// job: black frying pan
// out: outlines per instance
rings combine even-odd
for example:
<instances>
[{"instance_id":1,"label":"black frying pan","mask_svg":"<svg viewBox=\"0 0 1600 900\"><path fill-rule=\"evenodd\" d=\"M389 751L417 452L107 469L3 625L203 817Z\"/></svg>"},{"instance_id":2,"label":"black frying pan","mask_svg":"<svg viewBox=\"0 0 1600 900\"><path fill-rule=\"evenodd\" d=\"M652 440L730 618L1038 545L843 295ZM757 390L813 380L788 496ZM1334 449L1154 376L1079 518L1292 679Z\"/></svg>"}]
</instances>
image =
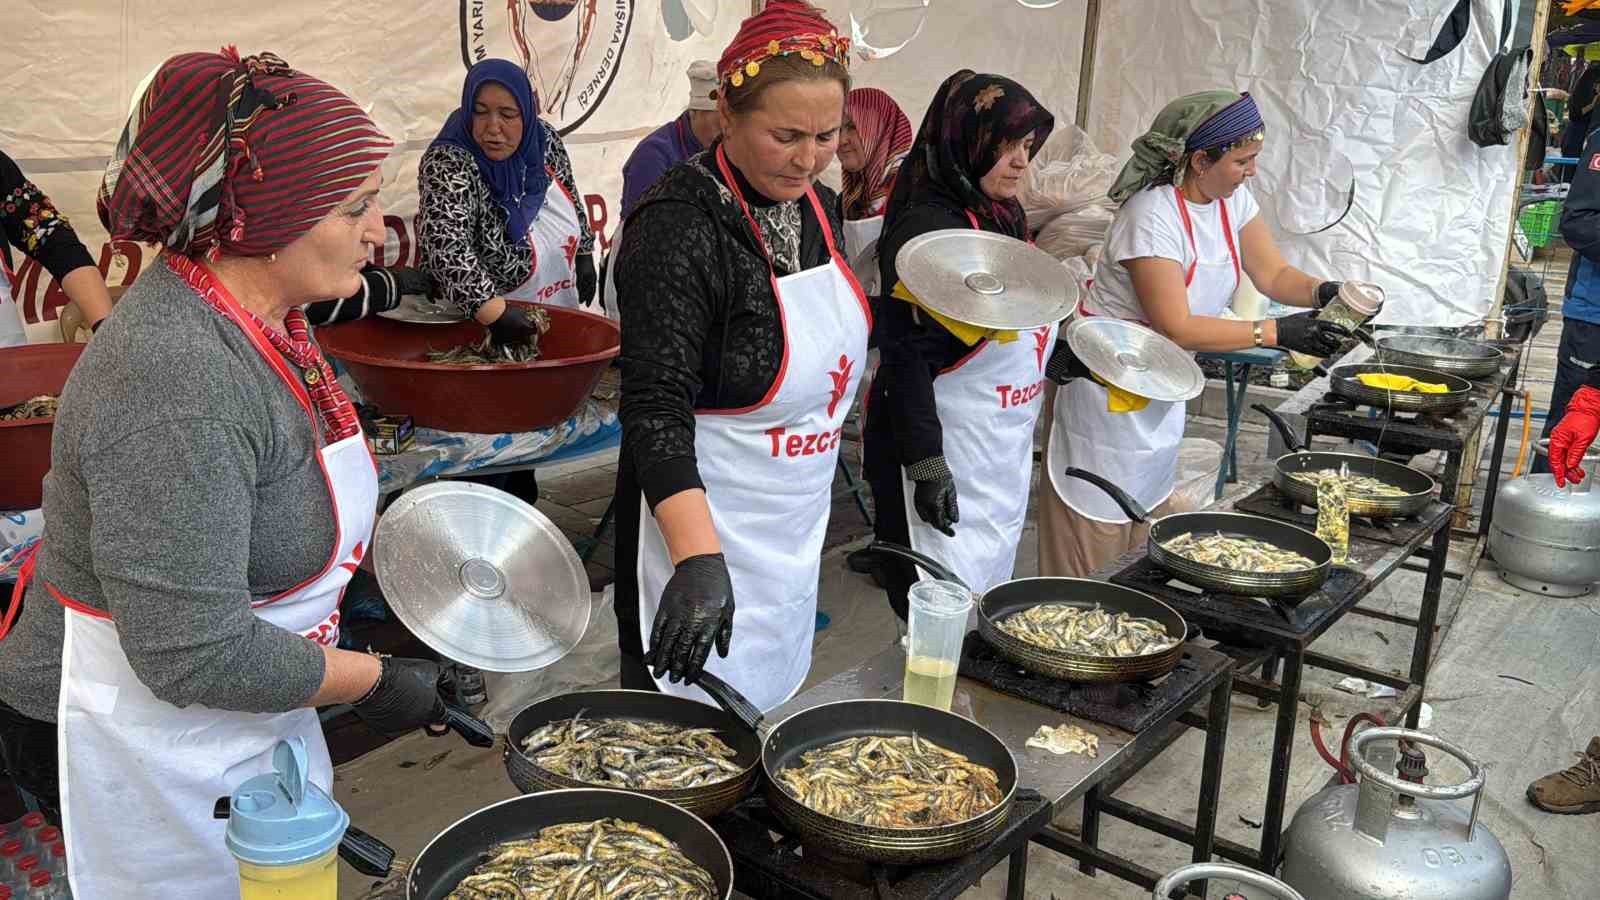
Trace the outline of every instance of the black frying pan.
<instances>
[{"instance_id":1,"label":"black frying pan","mask_svg":"<svg viewBox=\"0 0 1600 900\"><path fill-rule=\"evenodd\" d=\"M660 800L626 792L593 788L555 791L512 798L487 806L455 822L435 837L416 858L407 879L407 900L442 900L476 867L486 861L488 852L497 844L534 837L541 829L554 825L612 817L652 828L674 842L688 858L710 872L725 900L733 893L733 863L725 845L711 827L686 810Z\"/></svg>"},{"instance_id":2,"label":"black frying pan","mask_svg":"<svg viewBox=\"0 0 1600 900\"><path fill-rule=\"evenodd\" d=\"M1210 591L1275 599L1292 606L1294 601L1313 592L1326 581L1331 567L1332 549L1312 532L1261 516L1230 512L1189 512L1154 518L1124 490L1093 472L1068 467L1064 474L1088 481L1108 493L1134 522L1150 524L1147 553L1151 560L1185 582ZM1299 554L1313 561L1313 567L1285 573L1246 572L1194 561L1170 552L1163 545L1185 533L1204 535L1219 533L1226 536L1252 538Z\"/></svg>"},{"instance_id":3,"label":"black frying pan","mask_svg":"<svg viewBox=\"0 0 1600 900\"><path fill-rule=\"evenodd\" d=\"M711 728L738 753L734 761L744 771L726 780L698 787L654 791L640 790L633 792L674 803L707 820L731 808L747 793L760 771L760 740L725 710L690 699L655 691L617 690L595 690L550 697L523 710L510 723L504 755L507 772L512 782L525 793L562 789L595 787L540 767L520 751L525 737L550 722L568 720L581 712L585 719L621 719L644 722L664 722L691 728Z\"/></svg>"},{"instance_id":4,"label":"black frying pan","mask_svg":"<svg viewBox=\"0 0 1600 900\"><path fill-rule=\"evenodd\" d=\"M1076 682L1151 681L1170 672L1183 657L1183 643L1188 637L1187 624L1176 610L1143 592L1090 579L1037 577L1008 581L990 589L978 599L979 633L1003 657L1025 669L1047 677ZM1098 605L1111 614L1123 613L1156 620L1166 628L1168 634L1179 637L1179 644L1161 653L1135 657L1098 656L1048 649L1022 640L998 628L999 621L1043 603L1058 603L1088 609ZM917 564L935 578L965 585L951 569L923 554L897 544L879 541L869 546L868 551L895 556Z\"/></svg>"},{"instance_id":5,"label":"black frying pan","mask_svg":"<svg viewBox=\"0 0 1600 900\"><path fill-rule=\"evenodd\" d=\"M1373 477L1405 491L1403 496L1380 496L1347 491L1347 504L1351 514L1374 519L1412 516L1422 511L1432 499L1437 484L1429 475L1407 465L1360 454L1308 450L1285 420L1262 403L1251 407L1263 414L1275 427L1291 452L1279 457L1275 463L1273 483L1281 492L1302 504L1315 508L1317 504L1316 486L1293 477L1295 473L1347 467L1350 474Z\"/></svg>"},{"instance_id":6,"label":"black frying pan","mask_svg":"<svg viewBox=\"0 0 1600 900\"><path fill-rule=\"evenodd\" d=\"M1396 412L1446 415L1461 409L1472 399L1473 383L1462 377L1430 369L1393 365L1379 362L1336 366L1327 374L1333 392L1358 404ZM1367 386L1358 379L1362 374L1389 374L1405 376L1424 382L1443 384L1448 388L1445 393L1393 390Z\"/></svg>"},{"instance_id":7,"label":"black frying pan","mask_svg":"<svg viewBox=\"0 0 1600 900\"><path fill-rule=\"evenodd\" d=\"M762 735L762 764L766 797L771 808L796 832L803 844L841 855L872 862L906 865L941 861L969 854L990 843L1005 826L1017 786L1017 767L1009 750L991 731L959 715L933 707L887 699L858 699L824 704L793 714L769 729L763 715L724 681L704 672L696 683L753 732ZM889 828L860 825L816 812L792 797L776 780L777 773L799 765L802 753L844 739L861 736L907 736L915 734L994 770L1004 797L996 807L955 824L917 828Z\"/></svg>"}]
</instances>

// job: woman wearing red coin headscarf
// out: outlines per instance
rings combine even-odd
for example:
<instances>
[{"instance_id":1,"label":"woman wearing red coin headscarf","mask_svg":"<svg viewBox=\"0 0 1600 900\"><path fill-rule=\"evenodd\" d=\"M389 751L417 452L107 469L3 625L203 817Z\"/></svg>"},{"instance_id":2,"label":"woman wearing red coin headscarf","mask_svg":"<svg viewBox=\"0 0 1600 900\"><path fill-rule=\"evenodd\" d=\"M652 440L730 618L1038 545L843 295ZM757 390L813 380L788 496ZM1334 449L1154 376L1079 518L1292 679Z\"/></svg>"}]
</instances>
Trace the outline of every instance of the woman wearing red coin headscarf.
<instances>
[{"instance_id":1,"label":"woman wearing red coin headscarf","mask_svg":"<svg viewBox=\"0 0 1600 900\"><path fill-rule=\"evenodd\" d=\"M839 143L838 156L842 173L842 197L847 251L854 270L871 298L877 295L877 257L874 246L883 228L883 213L899 167L912 145L914 135L909 120L888 93L875 88L855 88L846 97L846 116Z\"/></svg>"},{"instance_id":2,"label":"woman wearing red coin headscarf","mask_svg":"<svg viewBox=\"0 0 1600 900\"><path fill-rule=\"evenodd\" d=\"M792 696L809 672L821 552L842 425L862 371L870 320L866 301L844 261L836 197L812 182L834 157L848 84L847 43L815 8L794 0L775 0L744 25L719 62L721 138L713 147L668 172L633 209L617 253L616 284L625 329L621 356L623 445L618 478L618 575L616 599L625 687L648 687L705 698L693 684L703 667L723 678L765 710Z\"/></svg>"},{"instance_id":3,"label":"woman wearing red coin headscarf","mask_svg":"<svg viewBox=\"0 0 1600 900\"><path fill-rule=\"evenodd\" d=\"M0 651L0 734L10 761L19 720L54 723L61 759L59 793L72 892L78 897L239 897L238 871L211 807L249 777L269 771L276 742L298 736L310 750L310 779L328 790L332 773L315 706L349 702L369 726L394 735L444 720L436 663L337 650L340 594L366 552L375 517L377 474L353 409L308 332L301 304L355 293L371 247L383 241L378 170L392 143L348 96L267 53L242 59L231 51L177 55L160 67L131 115L100 188L99 212L112 238L163 244L162 261L144 272L81 356L61 396L45 490L45 533L41 549L25 565L0 631L16 626ZM36 794L56 785L23 785Z\"/></svg>"}]
</instances>

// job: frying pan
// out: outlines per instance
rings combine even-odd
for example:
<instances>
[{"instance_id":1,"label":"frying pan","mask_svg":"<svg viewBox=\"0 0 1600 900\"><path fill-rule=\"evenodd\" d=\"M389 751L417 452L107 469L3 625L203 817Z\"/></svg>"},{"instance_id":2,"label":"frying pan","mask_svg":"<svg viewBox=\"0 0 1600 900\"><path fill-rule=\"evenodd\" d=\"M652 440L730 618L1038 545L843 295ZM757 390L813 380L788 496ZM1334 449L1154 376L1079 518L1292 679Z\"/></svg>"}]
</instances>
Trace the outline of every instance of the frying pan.
<instances>
[{"instance_id":1,"label":"frying pan","mask_svg":"<svg viewBox=\"0 0 1600 900\"><path fill-rule=\"evenodd\" d=\"M1505 359L1500 349L1490 344L1458 338L1417 334L1394 334L1376 338L1375 347L1379 360L1385 363L1423 368L1467 378L1484 378L1495 374Z\"/></svg>"},{"instance_id":2,"label":"frying pan","mask_svg":"<svg viewBox=\"0 0 1600 900\"><path fill-rule=\"evenodd\" d=\"M1329 371L1328 377L1334 393L1360 404L1395 412L1447 414L1460 409L1470 401L1474 385L1464 378L1435 370L1382 363L1364 363L1338 366ZM1426 393L1418 391L1400 391L1365 386L1357 379L1361 374L1386 374L1406 376L1420 381L1445 384L1449 390L1445 393Z\"/></svg>"},{"instance_id":3,"label":"frying pan","mask_svg":"<svg viewBox=\"0 0 1600 900\"><path fill-rule=\"evenodd\" d=\"M1183 643L1188 637L1187 623L1174 609L1141 591L1088 579L1039 577L1011 580L988 590L978 601L979 634L1003 657L1026 670L1048 677L1075 682L1111 682L1155 680L1171 671L1183 657ZM1160 653L1134 657L1110 657L1049 649L1021 640L998 627L999 621L1043 603L1063 604L1086 609L1098 606L1113 614L1125 612L1134 616L1157 620L1170 634L1179 637L1179 644ZM933 577L966 586L954 572L931 558L901 545L881 541L873 543L867 550L903 558L928 571Z\"/></svg>"},{"instance_id":4,"label":"frying pan","mask_svg":"<svg viewBox=\"0 0 1600 900\"><path fill-rule=\"evenodd\" d=\"M742 800L760 772L761 741L739 721L721 709L691 699L655 691L619 690L594 690L550 697L521 711L510 723L503 758L509 778L524 793L563 789L596 787L538 766L520 750L526 737L546 724L569 719L581 712L586 719L623 719L642 722L662 722L692 728L711 728L738 753L733 760L743 771L721 782L695 787L660 790L627 789L632 792L673 803L708 821Z\"/></svg>"},{"instance_id":5,"label":"frying pan","mask_svg":"<svg viewBox=\"0 0 1600 900\"><path fill-rule=\"evenodd\" d=\"M1373 477L1407 492L1401 496L1379 496L1347 492L1347 504L1351 514L1374 519L1412 516L1423 510L1431 500L1436 486L1434 480L1426 473L1399 463L1354 453L1308 451L1288 423L1262 403L1251 407L1263 414L1275 427L1291 452L1277 458L1272 482L1282 493L1307 506L1317 507L1317 487L1293 477L1294 473L1334 469L1346 464L1350 474Z\"/></svg>"},{"instance_id":6,"label":"frying pan","mask_svg":"<svg viewBox=\"0 0 1600 900\"><path fill-rule=\"evenodd\" d=\"M765 794L771 809L798 835L803 845L831 853L872 862L902 865L936 862L966 855L990 843L1005 826L1017 786L1017 767L1010 750L988 729L959 715L933 707L887 699L859 699L826 703L791 715L770 728L760 712L727 683L707 672L696 683L753 733L761 736ZM912 736L932 741L996 772L1003 795L1001 802L991 809L955 824L912 828L895 828L861 825L811 810L789 794L776 779L778 772L800 765L801 754L837 741L860 736Z\"/></svg>"},{"instance_id":7,"label":"frying pan","mask_svg":"<svg viewBox=\"0 0 1600 900\"><path fill-rule=\"evenodd\" d=\"M444 900L462 879L486 859L487 851L501 843L534 837L543 827L613 817L654 829L677 844L685 856L711 873L724 900L733 896L733 864L727 848L710 826L685 810L661 800L627 792L591 788L553 791L512 798L483 808L455 822L431 840L414 861L406 882L407 900Z\"/></svg>"},{"instance_id":8,"label":"frying pan","mask_svg":"<svg viewBox=\"0 0 1600 900\"><path fill-rule=\"evenodd\" d=\"M1320 587L1329 576L1332 549L1312 532L1261 516L1226 512L1189 512L1154 518L1121 488L1098 475L1078 468L1067 468L1065 474L1086 480L1105 491L1133 521L1150 524L1147 553L1151 561L1184 581L1202 589L1238 595L1271 598L1289 605ZM1285 573L1246 572L1194 561L1168 551L1163 544L1185 533L1206 534L1218 533L1231 537L1252 538L1299 554L1313 561L1313 567Z\"/></svg>"}]
</instances>

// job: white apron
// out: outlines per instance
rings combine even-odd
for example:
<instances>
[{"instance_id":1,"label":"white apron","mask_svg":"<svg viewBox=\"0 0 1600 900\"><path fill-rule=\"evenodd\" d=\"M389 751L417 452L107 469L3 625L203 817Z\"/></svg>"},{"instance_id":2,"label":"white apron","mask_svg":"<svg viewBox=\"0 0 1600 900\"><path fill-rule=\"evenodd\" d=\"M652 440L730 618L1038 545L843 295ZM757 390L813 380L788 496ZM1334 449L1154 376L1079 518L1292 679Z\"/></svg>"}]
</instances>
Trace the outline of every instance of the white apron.
<instances>
[{"instance_id":1,"label":"white apron","mask_svg":"<svg viewBox=\"0 0 1600 900\"><path fill-rule=\"evenodd\" d=\"M1148 511L1168 499L1175 485L1178 449L1184 433L1186 403L1151 400L1143 410L1123 413L1108 412L1106 388L1088 377L1069 382L1058 394L1044 463L1057 495L1076 512L1088 518L1109 523L1124 523L1130 520L1109 496L1090 483L1064 475L1065 468L1074 467L1100 474L1132 495ZM1185 277L1189 307L1194 315L1216 317L1226 309L1242 277L1226 201L1219 197L1220 219L1229 253L1229 259L1201 260L1188 210L1180 192L1174 187L1174 197L1195 257ZM1078 310L1084 315L1098 314L1083 301Z\"/></svg>"},{"instance_id":2,"label":"white apron","mask_svg":"<svg viewBox=\"0 0 1600 900\"><path fill-rule=\"evenodd\" d=\"M768 395L755 406L737 410L702 411L696 416L695 451L711 514L731 576L736 603L729 656L720 658L713 649L705 668L728 682L761 710L769 710L790 698L804 681L811 663L821 550L831 506L832 486L843 424L864 368L871 312L838 247L814 192L806 194L823 230L832 262L772 281L785 341L783 362ZM641 503L638 566L640 642L647 647L662 592L674 569L667 548L647 504ZM716 161L759 238L760 234L719 146ZM699 688L656 679L661 691L712 703Z\"/></svg>"},{"instance_id":3,"label":"white apron","mask_svg":"<svg viewBox=\"0 0 1600 900\"><path fill-rule=\"evenodd\" d=\"M312 781L331 792L332 768L316 711L309 708L276 714L244 713L195 705L182 709L158 699L135 675L121 647L115 623L103 612L75 602L44 582L45 590L66 608L58 723L60 796L70 885L75 897L91 900L144 896L160 884L159 895L170 900L209 900L240 895L237 865L223 841L226 822L212 818L212 806L246 779L272 770L271 753L278 740L301 735L311 752ZM286 593L257 603L254 612L261 619L331 647L338 639L340 597L365 553L373 529L378 495L377 467L361 433L321 449L318 460L329 486L337 522L335 545L321 573ZM240 327L301 403L315 429L320 420L302 383L261 332L224 296L225 313Z\"/></svg>"},{"instance_id":4,"label":"white apron","mask_svg":"<svg viewBox=\"0 0 1600 900\"><path fill-rule=\"evenodd\" d=\"M15 275L4 262L4 257L0 255L0 347L20 346L30 342L20 305L16 300Z\"/></svg>"},{"instance_id":5,"label":"white apron","mask_svg":"<svg viewBox=\"0 0 1600 900\"><path fill-rule=\"evenodd\" d=\"M901 473L911 547L951 567L972 590L981 594L1012 578L1016 552L1026 515L1033 470L1033 438L1042 403L1046 367L1059 326L1054 324L1021 333L1009 344L987 339L936 377L933 383L944 457L955 478L960 516L952 539L923 521L913 507L914 484ZM968 212L969 221L978 229L977 218Z\"/></svg>"},{"instance_id":6,"label":"white apron","mask_svg":"<svg viewBox=\"0 0 1600 900\"><path fill-rule=\"evenodd\" d=\"M881 296L880 286L881 276L877 244L884 228L884 214L854 220L846 219L843 224L846 254L850 267L868 298Z\"/></svg>"},{"instance_id":7,"label":"white apron","mask_svg":"<svg viewBox=\"0 0 1600 900\"><path fill-rule=\"evenodd\" d=\"M550 181L544 206L527 230L532 262L529 279L505 295L509 299L540 303L573 309L580 306L575 263L581 235L575 199L569 195L553 169L547 167Z\"/></svg>"}]
</instances>

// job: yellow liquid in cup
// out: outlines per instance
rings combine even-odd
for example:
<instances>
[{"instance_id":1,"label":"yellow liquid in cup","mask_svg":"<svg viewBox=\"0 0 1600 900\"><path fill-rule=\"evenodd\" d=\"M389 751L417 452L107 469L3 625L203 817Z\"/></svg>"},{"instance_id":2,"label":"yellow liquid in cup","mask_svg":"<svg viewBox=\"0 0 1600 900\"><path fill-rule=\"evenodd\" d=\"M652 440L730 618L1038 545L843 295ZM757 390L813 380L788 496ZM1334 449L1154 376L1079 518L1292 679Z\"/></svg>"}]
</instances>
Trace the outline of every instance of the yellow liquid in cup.
<instances>
[{"instance_id":1,"label":"yellow liquid in cup","mask_svg":"<svg viewBox=\"0 0 1600 900\"><path fill-rule=\"evenodd\" d=\"M951 707L958 670L957 661L925 656L913 656L908 659L905 675L903 701L925 705L948 711Z\"/></svg>"},{"instance_id":2,"label":"yellow liquid in cup","mask_svg":"<svg viewBox=\"0 0 1600 900\"><path fill-rule=\"evenodd\" d=\"M302 863L285 866L261 866L239 860L241 891L240 900L337 900L337 850L333 849L318 858Z\"/></svg>"}]
</instances>

